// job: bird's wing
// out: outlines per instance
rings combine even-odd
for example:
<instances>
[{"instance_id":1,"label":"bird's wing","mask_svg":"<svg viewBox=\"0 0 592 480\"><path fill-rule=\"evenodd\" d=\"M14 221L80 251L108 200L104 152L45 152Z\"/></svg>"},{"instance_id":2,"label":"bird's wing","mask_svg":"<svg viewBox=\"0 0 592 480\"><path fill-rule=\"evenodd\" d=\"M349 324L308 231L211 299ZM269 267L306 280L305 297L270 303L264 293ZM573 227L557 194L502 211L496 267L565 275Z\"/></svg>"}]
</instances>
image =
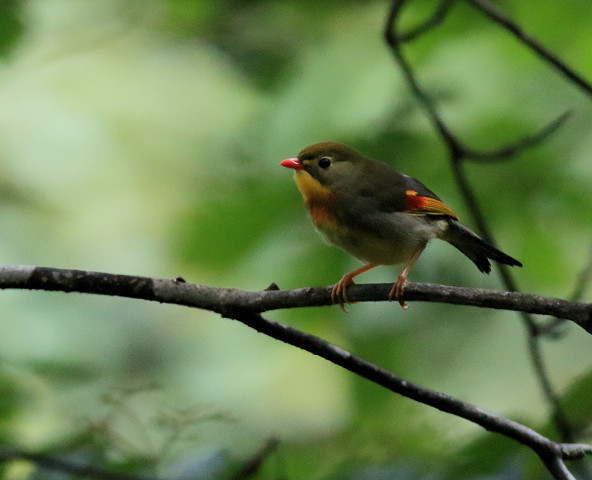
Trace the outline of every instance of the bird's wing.
<instances>
[{"instance_id":1,"label":"bird's wing","mask_svg":"<svg viewBox=\"0 0 592 480\"><path fill-rule=\"evenodd\" d=\"M420 182L406 175L403 175L405 182L405 210L412 214L423 215L434 215L451 217L458 220L456 214L451 210L430 190Z\"/></svg>"},{"instance_id":2,"label":"bird's wing","mask_svg":"<svg viewBox=\"0 0 592 480\"><path fill-rule=\"evenodd\" d=\"M382 212L405 212L415 215L446 216L458 220L457 216L435 194L419 181L407 175L398 172L385 164L378 162L373 162L366 167L374 173L358 184L357 198L371 202L375 208Z\"/></svg>"}]
</instances>

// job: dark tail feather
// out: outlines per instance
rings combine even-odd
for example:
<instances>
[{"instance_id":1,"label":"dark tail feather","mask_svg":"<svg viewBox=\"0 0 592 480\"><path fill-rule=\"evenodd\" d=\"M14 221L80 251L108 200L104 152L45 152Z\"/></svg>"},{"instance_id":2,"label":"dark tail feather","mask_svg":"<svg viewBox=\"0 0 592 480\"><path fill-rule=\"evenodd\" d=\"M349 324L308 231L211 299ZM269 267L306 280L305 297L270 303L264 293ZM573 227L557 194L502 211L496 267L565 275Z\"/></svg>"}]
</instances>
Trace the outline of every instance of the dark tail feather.
<instances>
[{"instance_id":1,"label":"dark tail feather","mask_svg":"<svg viewBox=\"0 0 592 480\"><path fill-rule=\"evenodd\" d=\"M443 239L454 246L475 263L479 270L484 273L489 273L491 269L489 258L499 263L511 266L522 266L521 262L517 260L485 242L476 234L459 222L453 219L449 219L449 227Z\"/></svg>"}]
</instances>

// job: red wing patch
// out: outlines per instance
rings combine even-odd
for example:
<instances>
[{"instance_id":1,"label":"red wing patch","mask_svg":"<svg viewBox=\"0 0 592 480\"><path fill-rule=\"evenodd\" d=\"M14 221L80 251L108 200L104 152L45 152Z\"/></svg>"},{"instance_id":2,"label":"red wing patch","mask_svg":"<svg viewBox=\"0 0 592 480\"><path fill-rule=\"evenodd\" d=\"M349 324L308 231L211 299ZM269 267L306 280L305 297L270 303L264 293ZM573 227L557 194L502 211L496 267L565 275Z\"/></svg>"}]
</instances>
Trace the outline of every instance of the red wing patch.
<instances>
[{"instance_id":1,"label":"red wing patch","mask_svg":"<svg viewBox=\"0 0 592 480\"><path fill-rule=\"evenodd\" d=\"M430 197L420 196L415 190L407 190L405 202L407 210L419 214L446 215L458 220L458 218L444 203L437 199Z\"/></svg>"}]
</instances>

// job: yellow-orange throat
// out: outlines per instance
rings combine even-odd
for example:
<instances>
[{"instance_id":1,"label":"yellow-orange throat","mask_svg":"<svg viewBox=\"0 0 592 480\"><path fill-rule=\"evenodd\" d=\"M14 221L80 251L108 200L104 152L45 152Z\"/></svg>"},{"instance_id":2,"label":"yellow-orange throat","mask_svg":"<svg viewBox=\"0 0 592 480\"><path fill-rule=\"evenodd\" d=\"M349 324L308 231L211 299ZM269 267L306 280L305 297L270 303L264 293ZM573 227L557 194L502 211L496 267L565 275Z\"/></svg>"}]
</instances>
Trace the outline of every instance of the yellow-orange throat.
<instances>
[{"instance_id":1,"label":"yellow-orange throat","mask_svg":"<svg viewBox=\"0 0 592 480\"><path fill-rule=\"evenodd\" d=\"M332 211L335 200L335 194L305 171L301 170L295 170L294 175L296 184L303 197L304 201L310 212L312 221L317 228L324 229L335 226L337 223Z\"/></svg>"}]
</instances>

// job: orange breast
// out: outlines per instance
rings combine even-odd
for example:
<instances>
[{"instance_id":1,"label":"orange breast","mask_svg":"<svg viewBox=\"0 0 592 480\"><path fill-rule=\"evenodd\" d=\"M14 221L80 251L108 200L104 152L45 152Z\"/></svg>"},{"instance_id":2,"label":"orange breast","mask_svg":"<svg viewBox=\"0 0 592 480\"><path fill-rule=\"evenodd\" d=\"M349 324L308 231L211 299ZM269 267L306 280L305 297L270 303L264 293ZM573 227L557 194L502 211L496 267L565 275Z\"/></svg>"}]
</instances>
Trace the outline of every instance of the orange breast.
<instances>
[{"instance_id":1,"label":"orange breast","mask_svg":"<svg viewBox=\"0 0 592 480\"><path fill-rule=\"evenodd\" d=\"M307 205L310 211L312 221L315 226L321 230L333 229L337 228L337 221L335 217L330 208L325 205L312 202Z\"/></svg>"},{"instance_id":2,"label":"orange breast","mask_svg":"<svg viewBox=\"0 0 592 480\"><path fill-rule=\"evenodd\" d=\"M295 171L295 181L299 190L303 197L304 201L310 212L312 221L316 227L321 230L337 228L338 224L333 212L336 199L334 193L330 190L322 185L305 171Z\"/></svg>"}]
</instances>

